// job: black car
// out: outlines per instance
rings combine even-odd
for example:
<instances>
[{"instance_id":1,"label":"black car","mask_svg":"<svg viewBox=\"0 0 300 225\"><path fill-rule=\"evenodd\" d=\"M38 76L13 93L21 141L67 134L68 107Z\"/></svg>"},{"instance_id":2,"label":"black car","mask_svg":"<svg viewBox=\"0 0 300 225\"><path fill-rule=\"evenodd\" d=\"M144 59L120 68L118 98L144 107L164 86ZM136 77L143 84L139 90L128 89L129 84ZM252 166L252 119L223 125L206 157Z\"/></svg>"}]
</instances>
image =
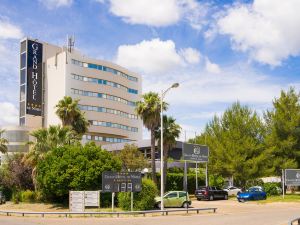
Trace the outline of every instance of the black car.
<instances>
[{"instance_id":1,"label":"black car","mask_svg":"<svg viewBox=\"0 0 300 225\"><path fill-rule=\"evenodd\" d=\"M6 201L5 197L2 191L0 191L0 204L4 204Z\"/></svg>"},{"instance_id":2,"label":"black car","mask_svg":"<svg viewBox=\"0 0 300 225\"><path fill-rule=\"evenodd\" d=\"M217 187L211 186L203 186L198 188L195 192L195 196L197 199L198 200L211 200L222 199L227 200L228 198L228 192L221 189Z\"/></svg>"}]
</instances>

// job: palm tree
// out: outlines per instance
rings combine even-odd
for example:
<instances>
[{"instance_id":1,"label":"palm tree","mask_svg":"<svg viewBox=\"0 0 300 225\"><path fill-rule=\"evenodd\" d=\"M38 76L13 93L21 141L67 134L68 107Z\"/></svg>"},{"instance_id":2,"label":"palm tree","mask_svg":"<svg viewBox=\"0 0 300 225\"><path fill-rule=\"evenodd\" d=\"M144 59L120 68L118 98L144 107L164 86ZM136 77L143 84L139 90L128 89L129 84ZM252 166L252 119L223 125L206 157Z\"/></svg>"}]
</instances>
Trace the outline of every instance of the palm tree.
<instances>
[{"instance_id":1,"label":"palm tree","mask_svg":"<svg viewBox=\"0 0 300 225\"><path fill-rule=\"evenodd\" d=\"M149 130L150 130L151 136L151 161L152 175L152 179L156 184L157 182L156 176L155 155L155 130L158 126L160 122L160 98L158 94L153 92L149 92L149 93L144 94L141 101L137 102L136 111L137 115L141 118L145 127ZM168 105L167 103L163 102L163 110L167 109Z\"/></svg>"},{"instance_id":2,"label":"palm tree","mask_svg":"<svg viewBox=\"0 0 300 225\"><path fill-rule=\"evenodd\" d=\"M176 144L176 139L178 139L180 135L181 129L180 125L177 124L175 119L173 117L169 117L165 115L163 117L163 138L164 162L164 169L163 173L164 179L164 189L166 186L167 164L167 163L169 152ZM160 140L161 136L160 135L161 130L159 126L157 130L156 128L155 134L156 138Z\"/></svg>"},{"instance_id":3,"label":"palm tree","mask_svg":"<svg viewBox=\"0 0 300 225\"><path fill-rule=\"evenodd\" d=\"M29 152L24 156L23 161L28 165L32 166L32 178L36 189L37 188L36 183L36 177L37 173L36 168L39 161L44 159L45 156L51 149L59 147L76 143L79 141L78 135L68 126L63 127L59 125L55 126L51 126L47 129L43 128L33 131L30 135L34 137L36 141L27 143L31 146Z\"/></svg>"},{"instance_id":4,"label":"palm tree","mask_svg":"<svg viewBox=\"0 0 300 225\"><path fill-rule=\"evenodd\" d=\"M73 100L72 97L68 96L64 96L64 98L57 103L56 108L56 112L57 116L61 119L63 127L64 126L71 126L78 134L82 135L87 132L89 124L85 117L84 113L81 112L78 106L79 99L77 99Z\"/></svg>"},{"instance_id":5,"label":"palm tree","mask_svg":"<svg viewBox=\"0 0 300 225\"><path fill-rule=\"evenodd\" d=\"M4 130L0 130L0 152L4 154L7 153L8 147L7 149L8 140L2 137L2 136L4 132Z\"/></svg>"}]
</instances>

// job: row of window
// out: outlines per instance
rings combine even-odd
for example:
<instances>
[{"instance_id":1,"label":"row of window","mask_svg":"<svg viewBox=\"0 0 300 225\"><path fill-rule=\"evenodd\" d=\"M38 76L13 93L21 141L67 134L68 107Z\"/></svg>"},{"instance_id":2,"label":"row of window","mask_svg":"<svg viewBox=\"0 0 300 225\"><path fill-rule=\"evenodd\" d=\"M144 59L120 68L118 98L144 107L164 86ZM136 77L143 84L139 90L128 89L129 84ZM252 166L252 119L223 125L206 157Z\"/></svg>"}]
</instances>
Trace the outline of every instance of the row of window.
<instances>
[{"instance_id":1,"label":"row of window","mask_svg":"<svg viewBox=\"0 0 300 225\"><path fill-rule=\"evenodd\" d=\"M138 132L138 128L134 127L132 127L116 123L107 122L103 121L99 121L92 120L88 121L93 125L95 126L99 126L110 127L120 129L121 129L133 132Z\"/></svg>"},{"instance_id":2,"label":"row of window","mask_svg":"<svg viewBox=\"0 0 300 225\"><path fill-rule=\"evenodd\" d=\"M121 102L127 105L134 106L136 105L135 102L129 101L125 99L115 96L102 93L93 92L89 91L85 91L77 89L73 89L72 87L71 92L74 94L85 96L101 98L107 99L109 100Z\"/></svg>"},{"instance_id":3,"label":"row of window","mask_svg":"<svg viewBox=\"0 0 300 225\"><path fill-rule=\"evenodd\" d=\"M72 64L74 64L83 67L94 69L100 70L112 73L116 75L122 76L123 77L131 81L137 82L138 80L138 78L128 75L122 72L112 68L101 65L94 64L90 63L87 63L72 59Z\"/></svg>"},{"instance_id":4,"label":"row of window","mask_svg":"<svg viewBox=\"0 0 300 225\"><path fill-rule=\"evenodd\" d=\"M138 119L137 115L131 114L121 111L113 109L102 107L93 106L85 105L80 105L79 103L78 107L79 105L80 110L89 111L103 112L106 113L114 114L131 119Z\"/></svg>"},{"instance_id":5,"label":"row of window","mask_svg":"<svg viewBox=\"0 0 300 225\"><path fill-rule=\"evenodd\" d=\"M134 94L138 94L138 91L134 89L129 88L117 83L101 79L93 78L88 77L75 74L72 74L72 77L73 79L82 81L87 82L99 84L111 86L113 87L122 89L130 93Z\"/></svg>"},{"instance_id":6,"label":"row of window","mask_svg":"<svg viewBox=\"0 0 300 225\"><path fill-rule=\"evenodd\" d=\"M98 136L92 135L83 135L82 139L86 140L93 141L91 140L98 141L108 142L115 143L119 143L132 141L128 139L117 138L109 137Z\"/></svg>"}]
</instances>

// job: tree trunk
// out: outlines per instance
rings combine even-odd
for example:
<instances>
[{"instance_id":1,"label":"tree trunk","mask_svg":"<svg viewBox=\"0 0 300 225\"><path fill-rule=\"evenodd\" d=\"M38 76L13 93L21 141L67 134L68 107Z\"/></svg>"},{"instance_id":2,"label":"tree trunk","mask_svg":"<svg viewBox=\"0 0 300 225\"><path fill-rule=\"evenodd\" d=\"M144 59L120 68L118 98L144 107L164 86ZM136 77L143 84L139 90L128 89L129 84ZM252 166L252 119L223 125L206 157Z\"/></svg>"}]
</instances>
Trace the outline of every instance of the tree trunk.
<instances>
[{"instance_id":1,"label":"tree trunk","mask_svg":"<svg viewBox=\"0 0 300 225\"><path fill-rule=\"evenodd\" d=\"M168 162L167 163L168 157L168 150L169 152L168 146L164 146L164 154L163 152L164 156L164 169L163 173L164 179L164 193L166 189L167 177L167 172L168 166L167 168Z\"/></svg>"},{"instance_id":2,"label":"tree trunk","mask_svg":"<svg viewBox=\"0 0 300 225\"><path fill-rule=\"evenodd\" d=\"M156 185L157 183L156 171L155 158L155 133L153 127L151 130L151 160L152 176L152 180L153 180Z\"/></svg>"}]
</instances>

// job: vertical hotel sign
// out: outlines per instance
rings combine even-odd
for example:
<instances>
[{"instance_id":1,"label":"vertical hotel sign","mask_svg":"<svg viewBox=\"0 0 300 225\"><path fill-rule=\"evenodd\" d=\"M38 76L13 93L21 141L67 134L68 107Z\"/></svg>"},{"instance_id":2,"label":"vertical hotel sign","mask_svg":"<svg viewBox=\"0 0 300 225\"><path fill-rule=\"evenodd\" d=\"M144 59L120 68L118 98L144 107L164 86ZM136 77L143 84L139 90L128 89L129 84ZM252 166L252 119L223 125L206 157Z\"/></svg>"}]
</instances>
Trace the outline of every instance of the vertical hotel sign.
<instances>
[{"instance_id":1,"label":"vertical hotel sign","mask_svg":"<svg viewBox=\"0 0 300 225\"><path fill-rule=\"evenodd\" d=\"M37 116L41 116L42 114L42 57L43 45L40 43L30 40L28 40L27 45L27 91L26 110L26 114L34 115Z\"/></svg>"}]
</instances>

